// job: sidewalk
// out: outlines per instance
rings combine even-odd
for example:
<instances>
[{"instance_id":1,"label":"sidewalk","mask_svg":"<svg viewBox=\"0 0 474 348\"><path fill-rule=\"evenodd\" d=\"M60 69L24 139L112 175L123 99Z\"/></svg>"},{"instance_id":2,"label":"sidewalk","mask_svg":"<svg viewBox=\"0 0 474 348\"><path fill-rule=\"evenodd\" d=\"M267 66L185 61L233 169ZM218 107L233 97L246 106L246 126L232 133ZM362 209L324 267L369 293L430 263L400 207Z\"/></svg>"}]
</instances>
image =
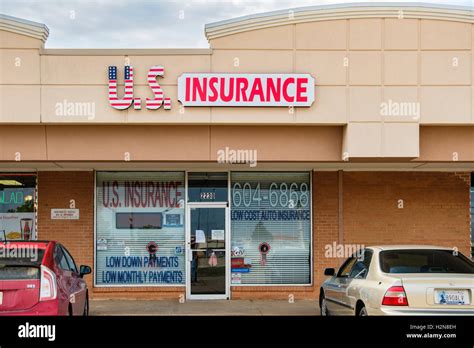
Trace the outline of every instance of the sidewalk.
<instances>
[{"instance_id":1,"label":"sidewalk","mask_svg":"<svg viewBox=\"0 0 474 348\"><path fill-rule=\"evenodd\" d=\"M137 300L90 300L90 315L102 316L113 315L145 315L149 316L156 315L168 316L179 315L250 315L254 316L271 315L302 315L306 316L319 315L319 309L317 301L300 300L293 303L288 303L288 301L272 300L211 300L213 301L200 300L188 301L184 303L179 303L178 301L162 300L157 301Z\"/></svg>"}]
</instances>

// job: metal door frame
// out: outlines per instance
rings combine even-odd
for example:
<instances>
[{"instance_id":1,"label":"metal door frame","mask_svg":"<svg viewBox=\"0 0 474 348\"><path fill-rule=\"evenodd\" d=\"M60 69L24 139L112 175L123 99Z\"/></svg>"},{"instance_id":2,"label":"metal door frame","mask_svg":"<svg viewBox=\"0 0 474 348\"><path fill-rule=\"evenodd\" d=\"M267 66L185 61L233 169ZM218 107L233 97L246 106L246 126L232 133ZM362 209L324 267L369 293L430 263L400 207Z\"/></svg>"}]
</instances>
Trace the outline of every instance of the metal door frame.
<instances>
[{"instance_id":1,"label":"metal door frame","mask_svg":"<svg viewBox=\"0 0 474 348\"><path fill-rule=\"evenodd\" d=\"M230 299L230 265L231 261L230 254L230 211L227 202L188 202L186 206L185 231L185 254L186 266L185 270L186 274L186 299L193 300L229 299ZM191 265L192 257L190 236L191 234L191 208L225 208L225 294L191 294Z\"/></svg>"}]
</instances>

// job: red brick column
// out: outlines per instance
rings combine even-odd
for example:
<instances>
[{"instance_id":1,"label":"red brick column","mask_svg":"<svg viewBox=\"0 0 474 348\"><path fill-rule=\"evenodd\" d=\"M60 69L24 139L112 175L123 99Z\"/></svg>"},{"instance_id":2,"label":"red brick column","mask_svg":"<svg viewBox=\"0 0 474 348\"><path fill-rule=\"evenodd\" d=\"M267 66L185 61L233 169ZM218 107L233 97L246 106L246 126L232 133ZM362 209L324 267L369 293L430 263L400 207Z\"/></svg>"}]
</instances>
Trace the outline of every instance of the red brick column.
<instances>
[{"instance_id":1,"label":"red brick column","mask_svg":"<svg viewBox=\"0 0 474 348\"><path fill-rule=\"evenodd\" d=\"M319 299L319 292L320 286L325 279L324 272L324 268L338 268L343 260L340 258L331 257L326 256L327 246L333 247L334 243L338 244L339 234L338 228L339 226L338 215L339 209L338 172L313 172L313 179L313 252L314 296Z\"/></svg>"},{"instance_id":2,"label":"red brick column","mask_svg":"<svg viewBox=\"0 0 474 348\"><path fill-rule=\"evenodd\" d=\"M93 267L94 211L94 174L92 171L80 172L75 171L65 172L38 172L38 239L45 240L54 240L63 244L71 253L78 267L83 264ZM75 208L79 209L80 213L80 220L51 220L51 209L62 208L70 208L70 200L75 200ZM93 275L89 275L85 277L90 289L92 288L93 279Z\"/></svg>"}]
</instances>

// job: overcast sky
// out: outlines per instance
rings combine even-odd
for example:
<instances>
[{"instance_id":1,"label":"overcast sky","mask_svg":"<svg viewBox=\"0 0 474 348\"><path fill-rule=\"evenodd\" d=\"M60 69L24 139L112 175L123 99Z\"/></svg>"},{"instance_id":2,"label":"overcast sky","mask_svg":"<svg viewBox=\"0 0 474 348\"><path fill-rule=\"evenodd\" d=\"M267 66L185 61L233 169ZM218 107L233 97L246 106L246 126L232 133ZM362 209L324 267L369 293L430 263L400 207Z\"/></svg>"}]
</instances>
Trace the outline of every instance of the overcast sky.
<instances>
[{"instance_id":1,"label":"overcast sky","mask_svg":"<svg viewBox=\"0 0 474 348\"><path fill-rule=\"evenodd\" d=\"M0 0L0 12L6 14L46 24L50 30L50 35L46 43L46 48L185 48L208 47L208 43L204 35L204 24L261 12L307 6L352 2L371 2L366 1L294 0L296 1L281 0L134 0ZM421 2L467 6L473 6L474 0L425 0Z\"/></svg>"}]
</instances>

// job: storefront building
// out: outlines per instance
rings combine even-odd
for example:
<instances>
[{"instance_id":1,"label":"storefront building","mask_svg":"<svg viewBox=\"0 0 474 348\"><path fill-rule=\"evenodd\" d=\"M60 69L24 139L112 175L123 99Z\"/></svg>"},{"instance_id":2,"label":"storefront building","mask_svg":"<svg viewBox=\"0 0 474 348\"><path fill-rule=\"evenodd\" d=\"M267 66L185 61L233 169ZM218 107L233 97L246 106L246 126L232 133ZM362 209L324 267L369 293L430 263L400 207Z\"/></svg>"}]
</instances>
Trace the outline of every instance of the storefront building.
<instances>
[{"instance_id":1,"label":"storefront building","mask_svg":"<svg viewBox=\"0 0 474 348\"><path fill-rule=\"evenodd\" d=\"M49 30L45 25L7 16L0 17L1 42L0 107L0 238L58 240L68 248L78 264L92 265L93 273L88 279L91 298L208 299L317 299L325 268L339 265L352 247L386 244L422 244L450 246L470 256L472 239L474 150L474 55L473 9L449 6L384 4L313 7L255 15L206 25L210 49L44 49Z\"/></svg>"}]
</instances>

